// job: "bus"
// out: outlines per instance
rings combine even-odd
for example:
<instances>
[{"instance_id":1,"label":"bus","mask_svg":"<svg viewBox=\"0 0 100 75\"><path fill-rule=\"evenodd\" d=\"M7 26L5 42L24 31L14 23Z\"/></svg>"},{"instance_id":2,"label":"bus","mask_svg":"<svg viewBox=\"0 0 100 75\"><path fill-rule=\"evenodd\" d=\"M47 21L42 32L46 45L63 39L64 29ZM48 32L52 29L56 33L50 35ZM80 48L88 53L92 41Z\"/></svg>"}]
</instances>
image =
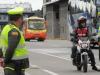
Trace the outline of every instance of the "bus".
<instances>
[{"instance_id":1,"label":"bus","mask_svg":"<svg viewBox=\"0 0 100 75\"><path fill-rule=\"evenodd\" d=\"M40 41L44 41L46 38L47 32L47 28L46 30L47 23L44 18L43 18L32 16L33 17L25 18L24 23L23 30L23 34L26 41L35 40Z\"/></svg>"}]
</instances>

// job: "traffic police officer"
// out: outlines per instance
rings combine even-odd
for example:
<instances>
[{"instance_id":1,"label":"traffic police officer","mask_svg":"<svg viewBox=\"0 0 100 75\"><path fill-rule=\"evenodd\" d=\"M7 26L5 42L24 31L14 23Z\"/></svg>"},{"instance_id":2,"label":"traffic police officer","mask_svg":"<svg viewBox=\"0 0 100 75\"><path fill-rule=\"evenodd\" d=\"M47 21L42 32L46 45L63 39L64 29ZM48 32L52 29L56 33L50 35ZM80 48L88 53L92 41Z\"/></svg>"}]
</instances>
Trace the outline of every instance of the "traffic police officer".
<instances>
[{"instance_id":1,"label":"traffic police officer","mask_svg":"<svg viewBox=\"0 0 100 75\"><path fill-rule=\"evenodd\" d=\"M9 24L6 25L3 29L1 33L2 43L2 53L4 54L2 54L4 58L4 74L7 75L25 75L25 69L28 68L29 68L28 52L28 51L25 47L25 41L23 35L22 35L20 30L19 29L20 27L23 23L23 15L24 9L20 7L15 7L17 8L12 9L7 12L8 14L9 20Z\"/></svg>"}]
</instances>

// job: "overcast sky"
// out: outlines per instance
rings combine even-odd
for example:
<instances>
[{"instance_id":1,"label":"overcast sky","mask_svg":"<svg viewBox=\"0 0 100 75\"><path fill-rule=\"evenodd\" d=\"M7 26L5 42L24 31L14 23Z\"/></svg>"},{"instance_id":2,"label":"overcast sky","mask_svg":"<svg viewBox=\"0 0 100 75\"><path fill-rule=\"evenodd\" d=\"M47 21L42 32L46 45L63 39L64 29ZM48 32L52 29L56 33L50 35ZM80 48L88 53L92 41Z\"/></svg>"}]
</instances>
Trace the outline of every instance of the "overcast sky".
<instances>
[{"instance_id":1,"label":"overcast sky","mask_svg":"<svg viewBox=\"0 0 100 75\"><path fill-rule=\"evenodd\" d=\"M31 3L33 11L34 10L41 9L42 8L43 0L0 0L0 3L8 3L21 2L27 2Z\"/></svg>"}]
</instances>

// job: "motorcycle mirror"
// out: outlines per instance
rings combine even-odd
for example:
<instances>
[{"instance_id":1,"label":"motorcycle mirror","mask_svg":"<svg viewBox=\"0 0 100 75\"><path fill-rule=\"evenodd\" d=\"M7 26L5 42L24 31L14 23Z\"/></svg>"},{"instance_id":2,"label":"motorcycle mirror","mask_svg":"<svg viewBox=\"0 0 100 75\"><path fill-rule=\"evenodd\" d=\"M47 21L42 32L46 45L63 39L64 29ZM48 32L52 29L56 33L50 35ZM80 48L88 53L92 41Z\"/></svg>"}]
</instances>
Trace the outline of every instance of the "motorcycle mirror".
<instances>
[{"instance_id":1,"label":"motorcycle mirror","mask_svg":"<svg viewBox=\"0 0 100 75\"><path fill-rule=\"evenodd\" d=\"M74 36L75 34L74 33L70 33L70 36Z\"/></svg>"},{"instance_id":2,"label":"motorcycle mirror","mask_svg":"<svg viewBox=\"0 0 100 75\"><path fill-rule=\"evenodd\" d=\"M94 33L93 32L92 36L96 36L98 34Z\"/></svg>"}]
</instances>

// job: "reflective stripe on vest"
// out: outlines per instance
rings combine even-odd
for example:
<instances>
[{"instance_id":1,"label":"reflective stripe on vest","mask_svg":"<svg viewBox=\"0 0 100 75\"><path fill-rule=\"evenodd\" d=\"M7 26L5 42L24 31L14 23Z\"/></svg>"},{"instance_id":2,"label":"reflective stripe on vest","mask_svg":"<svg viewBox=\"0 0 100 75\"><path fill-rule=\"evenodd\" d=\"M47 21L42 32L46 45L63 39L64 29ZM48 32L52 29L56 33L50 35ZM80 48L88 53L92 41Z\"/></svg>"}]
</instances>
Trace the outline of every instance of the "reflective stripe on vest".
<instances>
[{"instance_id":1,"label":"reflective stripe on vest","mask_svg":"<svg viewBox=\"0 0 100 75\"><path fill-rule=\"evenodd\" d=\"M18 28L13 25L6 25L2 31L1 35L2 37L2 45L3 51L3 55L5 58L5 53L8 47L8 34L10 30L14 28L18 30L20 32L21 36L21 38L17 47L15 50L14 54L12 58L12 60L16 60L21 59L28 58L28 52L26 48L25 47L25 42L24 38Z\"/></svg>"},{"instance_id":2,"label":"reflective stripe on vest","mask_svg":"<svg viewBox=\"0 0 100 75\"><path fill-rule=\"evenodd\" d=\"M6 67L3 69L9 69L13 71L16 70L14 68L10 67Z\"/></svg>"}]
</instances>

